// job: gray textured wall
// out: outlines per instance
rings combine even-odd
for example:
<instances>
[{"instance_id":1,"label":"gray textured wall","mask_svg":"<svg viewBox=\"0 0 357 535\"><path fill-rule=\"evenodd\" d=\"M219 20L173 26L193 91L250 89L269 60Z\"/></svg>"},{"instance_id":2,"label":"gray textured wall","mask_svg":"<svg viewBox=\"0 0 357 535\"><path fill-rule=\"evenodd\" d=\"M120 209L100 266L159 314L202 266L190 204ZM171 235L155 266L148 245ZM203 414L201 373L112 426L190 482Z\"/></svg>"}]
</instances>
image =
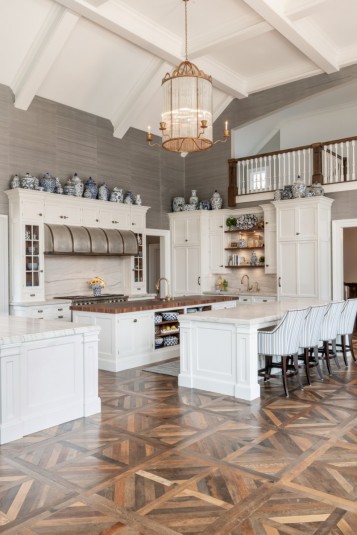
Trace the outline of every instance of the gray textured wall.
<instances>
[{"instance_id":1,"label":"gray textured wall","mask_svg":"<svg viewBox=\"0 0 357 535\"><path fill-rule=\"evenodd\" d=\"M7 196L2 192L9 188L10 179L15 173L22 174L28 172L39 177L47 171L59 177L63 184L75 171L82 179L91 176L100 184L105 180L109 187L119 186L141 195L143 204L150 207L147 218L148 226L152 228L168 228L167 212L171 211L171 198L175 195L182 195L184 190L185 162L178 154L172 154L160 149L150 148L145 141L145 133L131 128L122 140L113 137L113 130L110 121L40 98L35 98L29 109L25 111L14 108L12 91L6 86L0 85L0 213L8 214Z\"/></svg>"},{"instance_id":2,"label":"gray textured wall","mask_svg":"<svg viewBox=\"0 0 357 535\"><path fill-rule=\"evenodd\" d=\"M235 99L215 122L214 127L214 139L221 139L224 120L228 120L230 128L235 128L251 122L292 104L300 100L357 79L357 64L330 75L324 74L305 79L253 94L244 99ZM198 195L200 199L210 198L216 188L221 194L224 201L224 207L227 207L228 171L227 161L231 156L230 143L224 144L219 143L205 153L191 154L186 157L185 178L185 195L187 199L192 189L197 189ZM351 215L356 217L356 210L351 199L347 209L355 212ZM357 192L351 195L357 205ZM338 215L339 211L335 205L333 212ZM344 217L351 217L347 213Z\"/></svg>"}]
</instances>

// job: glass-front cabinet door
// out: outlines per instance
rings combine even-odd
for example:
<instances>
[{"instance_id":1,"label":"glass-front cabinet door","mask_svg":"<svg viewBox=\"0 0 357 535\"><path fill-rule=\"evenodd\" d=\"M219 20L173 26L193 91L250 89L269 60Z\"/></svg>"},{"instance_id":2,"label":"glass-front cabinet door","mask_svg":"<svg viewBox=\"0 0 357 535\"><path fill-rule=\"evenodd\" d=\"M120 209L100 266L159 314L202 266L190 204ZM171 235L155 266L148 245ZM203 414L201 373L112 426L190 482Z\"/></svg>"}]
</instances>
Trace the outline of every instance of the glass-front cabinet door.
<instances>
[{"instance_id":1,"label":"glass-front cabinet door","mask_svg":"<svg viewBox=\"0 0 357 535\"><path fill-rule=\"evenodd\" d=\"M43 299L43 276L44 268L43 264L44 260L43 253L43 230L42 226L30 223L28 223L23 226L23 233L22 244L23 242L22 266L24 293L24 297L34 301L39 299Z\"/></svg>"},{"instance_id":2,"label":"glass-front cabinet door","mask_svg":"<svg viewBox=\"0 0 357 535\"><path fill-rule=\"evenodd\" d=\"M146 249L145 244L145 235L142 233L135 233L138 245L138 254L133 257L132 272L132 290L134 294L142 294L146 293L146 280L145 267L146 269L145 253Z\"/></svg>"}]
</instances>

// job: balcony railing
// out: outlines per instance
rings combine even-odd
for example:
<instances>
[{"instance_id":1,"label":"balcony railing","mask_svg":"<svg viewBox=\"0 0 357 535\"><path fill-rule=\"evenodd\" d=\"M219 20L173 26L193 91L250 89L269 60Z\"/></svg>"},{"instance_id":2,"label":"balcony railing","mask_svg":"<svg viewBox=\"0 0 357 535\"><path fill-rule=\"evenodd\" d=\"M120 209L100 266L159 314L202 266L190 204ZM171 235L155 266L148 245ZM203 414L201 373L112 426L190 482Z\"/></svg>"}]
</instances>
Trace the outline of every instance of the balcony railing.
<instances>
[{"instance_id":1,"label":"balcony railing","mask_svg":"<svg viewBox=\"0 0 357 535\"><path fill-rule=\"evenodd\" d=\"M357 136L354 137L319 143L242 158L228 160L229 166L229 185L228 194L229 206L236 206L236 196L266 192L271 192L293 183L299 177L308 186L314 183L318 182L324 185L355 181L357 176L356 167L357 163L356 156L356 144Z\"/></svg>"}]
</instances>

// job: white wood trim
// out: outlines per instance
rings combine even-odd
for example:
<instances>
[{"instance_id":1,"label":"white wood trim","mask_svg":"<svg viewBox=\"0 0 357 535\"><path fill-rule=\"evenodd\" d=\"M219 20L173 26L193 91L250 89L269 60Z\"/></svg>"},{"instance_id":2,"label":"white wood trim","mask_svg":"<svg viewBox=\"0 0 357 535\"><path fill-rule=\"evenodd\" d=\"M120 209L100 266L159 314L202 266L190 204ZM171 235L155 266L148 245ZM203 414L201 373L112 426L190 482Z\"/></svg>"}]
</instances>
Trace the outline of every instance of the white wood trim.
<instances>
[{"instance_id":1,"label":"white wood trim","mask_svg":"<svg viewBox=\"0 0 357 535\"><path fill-rule=\"evenodd\" d=\"M343 220L336 220L332 221L332 290L333 300L340 300L344 298L344 268L343 245L343 229L357 227L357 219L347 219Z\"/></svg>"},{"instance_id":2,"label":"white wood trim","mask_svg":"<svg viewBox=\"0 0 357 535\"><path fill-rule=\"evenodd\" d=\"M9 248L8 241L8 215L0 215L0 237L1 257L0 268L1 272L0 283L0 313L9 314L9 269L8 248Z\"/></svg>"}]
</instances>

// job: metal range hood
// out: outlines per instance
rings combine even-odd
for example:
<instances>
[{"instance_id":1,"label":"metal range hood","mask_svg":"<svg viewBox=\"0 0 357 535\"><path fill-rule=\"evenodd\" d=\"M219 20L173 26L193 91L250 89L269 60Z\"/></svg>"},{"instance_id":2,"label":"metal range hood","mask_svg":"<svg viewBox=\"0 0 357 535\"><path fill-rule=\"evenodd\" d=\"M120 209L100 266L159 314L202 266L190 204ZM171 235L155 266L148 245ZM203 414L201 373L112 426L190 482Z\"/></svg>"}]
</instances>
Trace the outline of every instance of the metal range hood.
<instances>
[{"instance_id":1,"label":"metal range hood","mask_svg":"<svg viewBox=\"0 0 357 535\"><path fill-rule=\"evenodd\" d=\"M74 226L50 224L44 224L45 242L44 253L47 255L75 255L110 256L129 256L138 254L138 244L135 234L129 230L124 230L108 229Z\"/></svg>"}]
</instances>

